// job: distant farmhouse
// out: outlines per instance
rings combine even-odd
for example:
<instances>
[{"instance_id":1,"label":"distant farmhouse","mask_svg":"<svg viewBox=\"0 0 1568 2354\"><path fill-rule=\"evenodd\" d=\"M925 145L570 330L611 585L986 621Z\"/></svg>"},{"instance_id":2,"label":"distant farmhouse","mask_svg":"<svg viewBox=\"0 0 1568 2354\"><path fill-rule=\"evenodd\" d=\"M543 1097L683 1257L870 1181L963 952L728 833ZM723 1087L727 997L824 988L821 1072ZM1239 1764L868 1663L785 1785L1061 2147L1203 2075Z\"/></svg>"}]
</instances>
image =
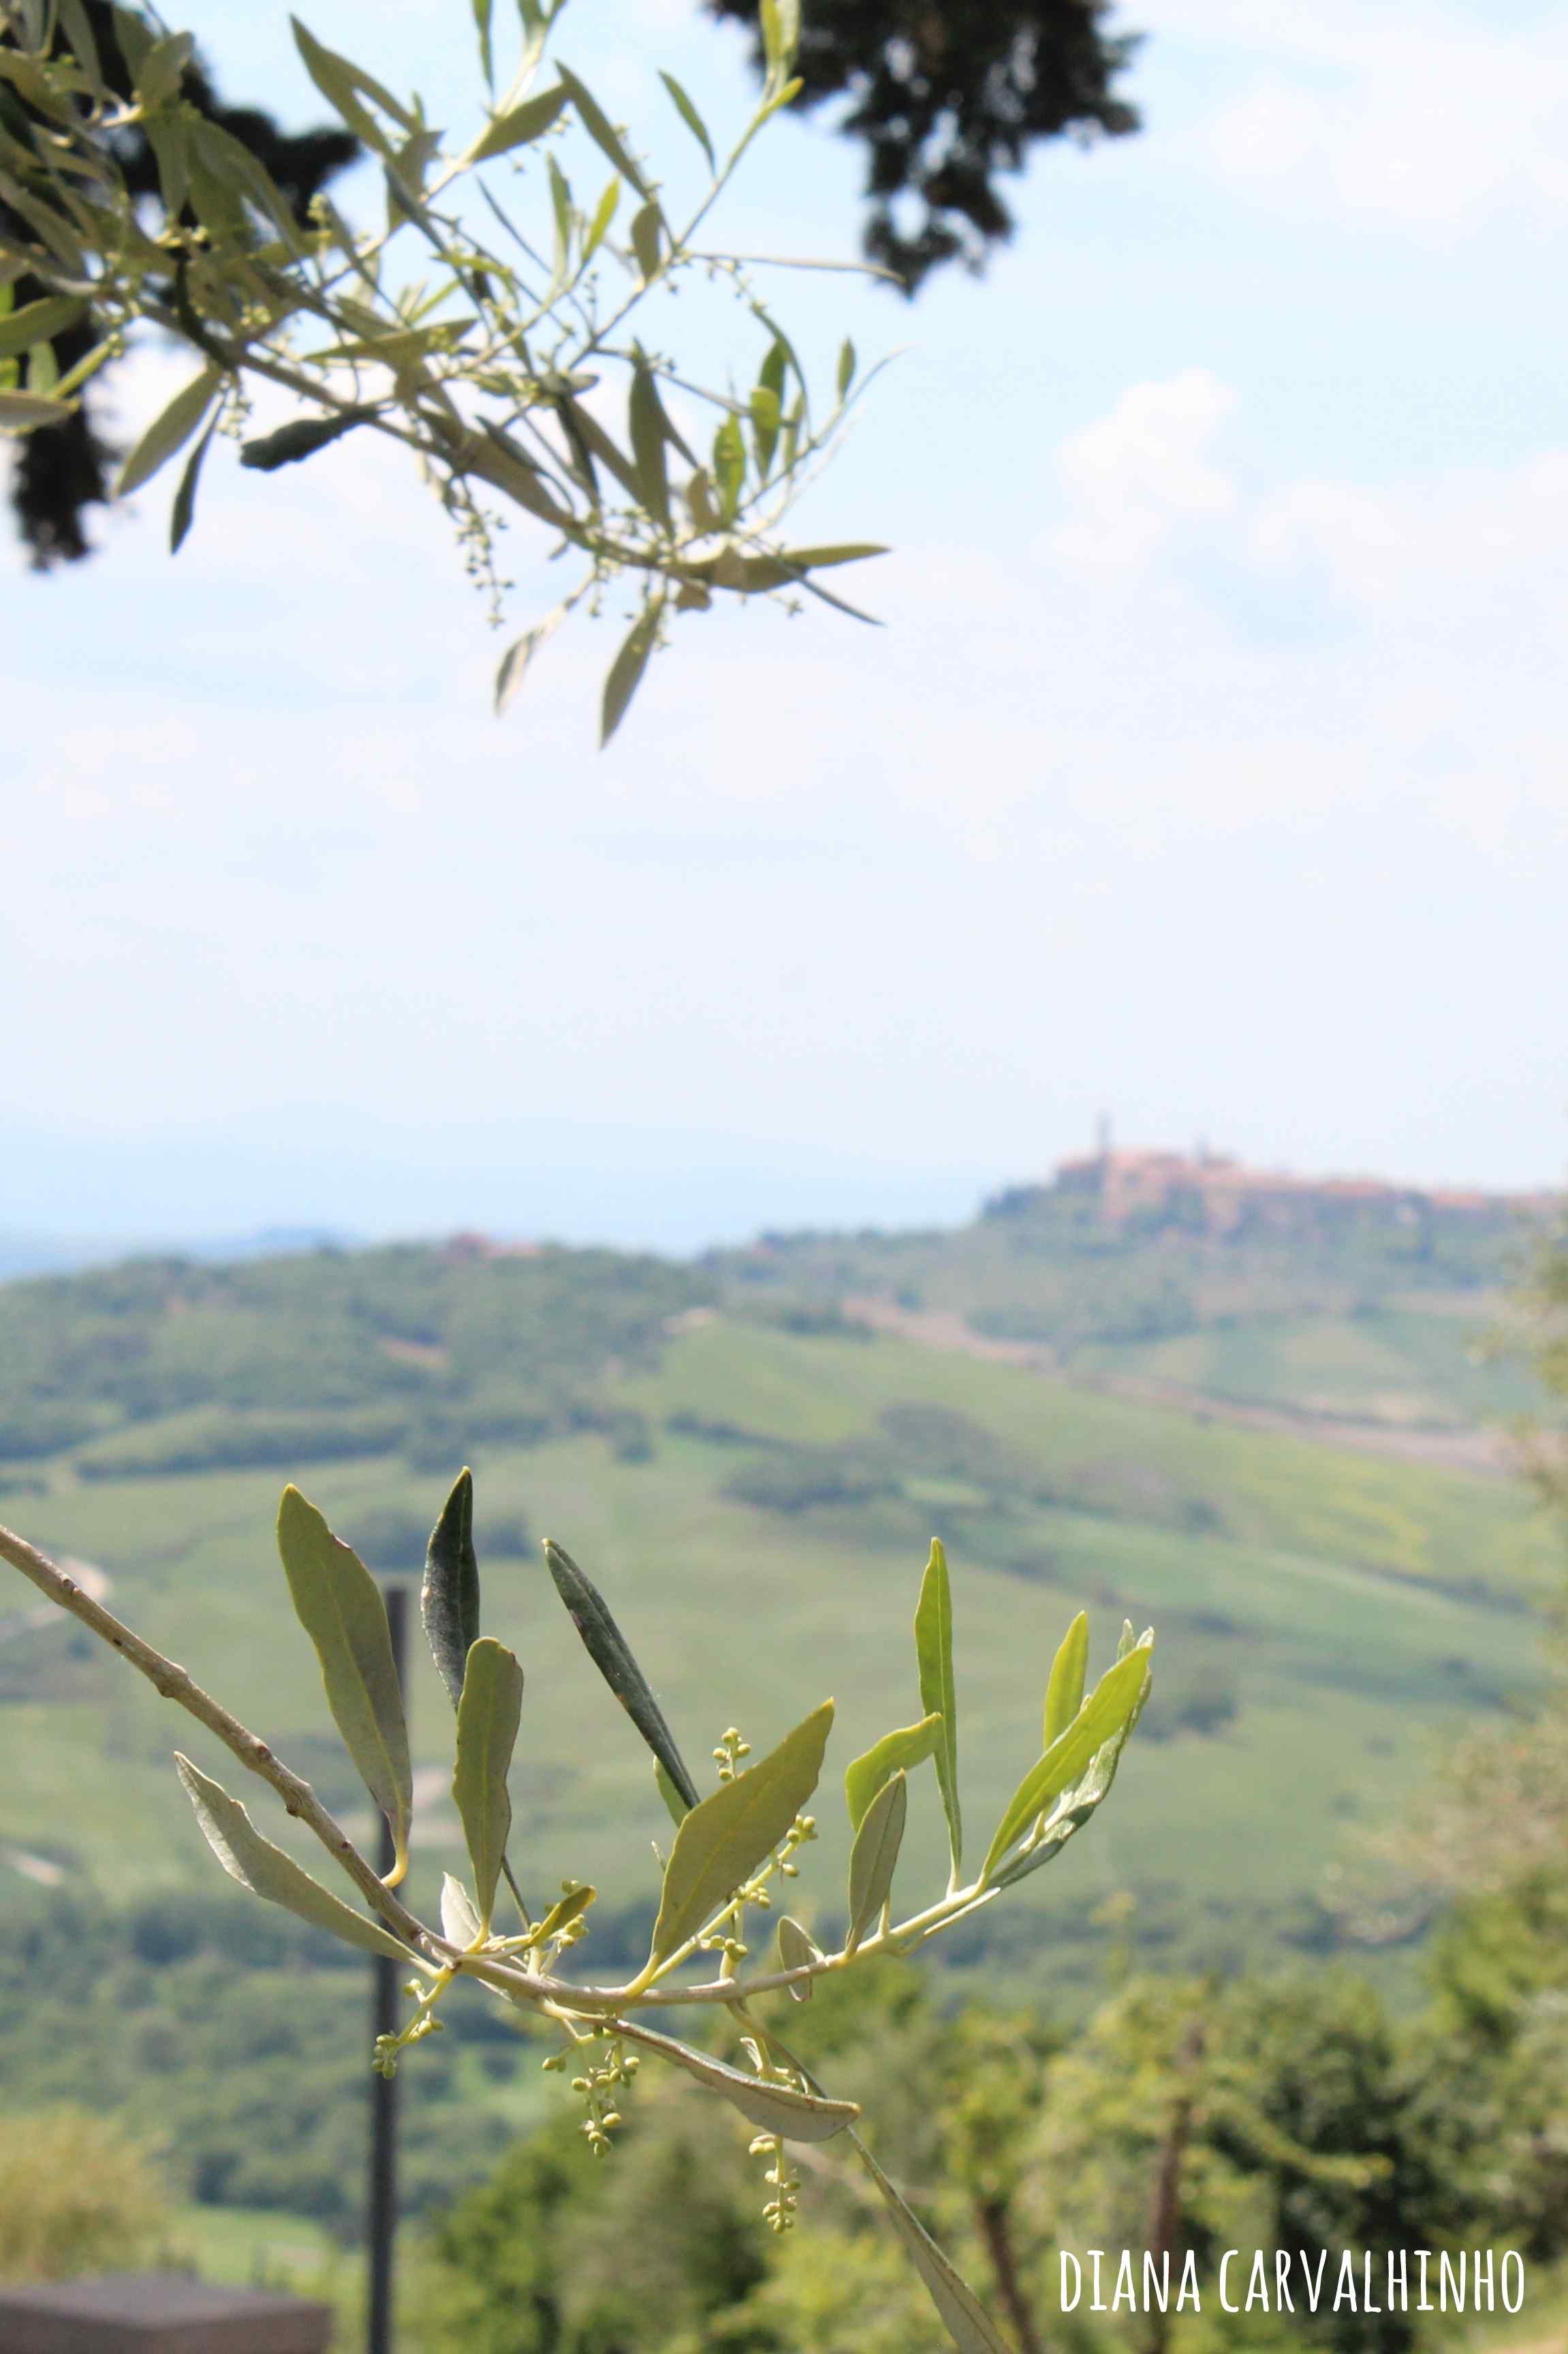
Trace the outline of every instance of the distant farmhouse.
<instances>
[{"instance_id":1,"label":"distant farmhouse","mask_svg":"<svg viewBox=\"0 0 1568 2354\"><path fill-rule=\"evenodd\" d=\"M1033 1209L1075 1209L1110 1229L1173 1227L1218 1237L1256 1235L1306 1235L1349 1228L1461 1228L1470 1233L1508 1229L1523 1218L1548 1217L1560 1204L1550 1193L1507 1194L1461 1189L1425 1189L1361 1176L1315 1177L1256 1169L1198 1145L1191 1155L1165 1149L1113 1148L1104 1121L1095 1153L1059 1163L1049 1184L1011 1188L986 1204L988 1216L1020 1214Z\"/></svg>"}]
</instances>

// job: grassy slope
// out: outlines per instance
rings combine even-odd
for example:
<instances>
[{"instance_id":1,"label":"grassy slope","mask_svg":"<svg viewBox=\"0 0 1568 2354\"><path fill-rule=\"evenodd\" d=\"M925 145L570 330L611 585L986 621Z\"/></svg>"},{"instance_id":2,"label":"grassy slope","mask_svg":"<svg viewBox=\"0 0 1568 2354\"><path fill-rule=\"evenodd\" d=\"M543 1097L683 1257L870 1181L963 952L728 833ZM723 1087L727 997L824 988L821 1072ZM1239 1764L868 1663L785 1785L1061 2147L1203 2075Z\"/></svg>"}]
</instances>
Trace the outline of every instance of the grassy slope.
<instances>
[{"instance_id":1,"label":"grassy slope","mask_svg":"<svg viewBox=\"0 0 1568 2354\"><path fill-rule=\"evenodd\" d=\"M867 1293L974 1320L976 1330L1047 1344L1075 1376L1134 1375L1244 1401L1437 1428L1538 1408L1542 1401L1526 1368L1517 1362L1478 1361L1530 1263L1530 1229L1487 1235L1451 1230L1427 1256L1399 1234L1203 1239L1175 1232L1114 1235L1044 1195L1029 1215L983 1217L963 1229L921 1235L800 1236L718 1256L715 1264L737 1296L836 1300Z\"/></svg>"},{"instance_id":2,"label":"grassy slope","mask_svg":"<svg viewBox=\"0 0 1568 2354\"><path fill-rule=\"evenodd\" d=\"M920 1401L957 1409L1016 1450L1056 1501L930 1481L848 1510L773 1515L722 1497L737 1448L666 1433L651 1462L620 1462L592 1435L475 1452L487 1625L524 1657L529 1684L514 1789L518 1858L535 1891L576 1872L619 1896L654 1889L651 1840L668 1835L639 1744L603 1693L537 1564L487 1555L483 1523L524 1513L536 1534L557 1534L606 1586L698 1773L725 1723L769 1744L830 1690L842 1696L837 1765L916 1711L907 1623L931 1527L954 1543L967 1812L977 1847L1037 1745L1039 1695L1051 1649L1072 1610L1089 1603L1099 1664L1124 1614L1161 1624L1163 1678L1177 1688L1204 1667L1232 1681L1242 1711L1224 1732L1142 1745L1090 1838L1012 1902L1014 1958L1123 1885L1139 1893L1140 1924L1181 1952L1221 1958L1251 1946L1314 1889L1347 1821L1383 1805L1425 1766L1432 1733L1532 1677L1535 1628L1517 1599L1545 1563L1546 1541L1525 1501L1503 1484L1347 1455L887 1341L869 1345L797 1338L721 1319L681 1334L654 1372L621 1376L609 1394L659 1420L678 1411L825 1445L871 1435L886 1406ZM270 1529L281 1479L270 1470L79 1484L64 1458L45 1467L51 1494L8 1503L8 1515L112 1572L117 1607L316 1778L328 1803L355 1808L352 1777L329 1737L313 1657L286 1608ZM75 1670L79 1698L0 1706L0 1846L74 1851L101 1885L123 1888L212 1872L166 1761L177 1741L236 1788L249 1777L107 1657ZM347 1537L365 1511L395 1505L431 1518L443 1483L389 1459L297 1466L298 1480ZM438 1771L449 1758L450 1711L421 1654L413 1670L411 1710L418 1760ZM800 1893L832 1909L845 1846L836 1778L820 1810L825 1836ZM901 1883L912 1893L938 1872L934 1792L922 1791ZM450 1806L437 1797L418 1877L456 1861ZM243 1792L275 1836L281 1827L268 1793ZM1193 1505L1219 1522L1202 1534L1180 1525ZM1073 1947L1053 1941L1054 1967L1074 1968Z\"/></svg>"},{"instance_id":3,"label":"grassy slope","mask_svg":"<svg viewBox=\"0 0 1568 2354\"><path fill-rule=\"evenodd\" d=\"M1540 1535L1529 1506L1482 1480L1316 1447L1292 1437L1234 1429L1171 1408L1076 1389L996 1363L950 1356L887 1340L873 1347L823 1343L717 1320L683 1336L667 1351L658 1375L626 1386L629 1398L657 1412L664 1405L801 1440L829 1442L871 1435L883 1410L910 1401L955 1407L1029 1458L1044 1484L1084 1500L1161 1513L1185 1504L1208 1508L1233 1537L1466 1587L1478 1584L1498 1593L1525 1591L1544 1561Z\"/></svg>"},{"instance_id":4,"label":"grassy slope","mask_svg":"<svg viewBox=\"0 0 1568 2354\"><path fill-rule=\"evenodd\" d=\"M1463 1426L1484 1416L1530 1410L1539 1400L1525 1370L1477 1362L1495 1320L1484 1309L1453 1310L1429 1305L1380 1308L1361 1316L1273 1316L1151 1341L1090 1344L1074 1353L1074 1373L1132 1374L1231 1398L1417 1426Z\"/></svg>"}]
</instances>

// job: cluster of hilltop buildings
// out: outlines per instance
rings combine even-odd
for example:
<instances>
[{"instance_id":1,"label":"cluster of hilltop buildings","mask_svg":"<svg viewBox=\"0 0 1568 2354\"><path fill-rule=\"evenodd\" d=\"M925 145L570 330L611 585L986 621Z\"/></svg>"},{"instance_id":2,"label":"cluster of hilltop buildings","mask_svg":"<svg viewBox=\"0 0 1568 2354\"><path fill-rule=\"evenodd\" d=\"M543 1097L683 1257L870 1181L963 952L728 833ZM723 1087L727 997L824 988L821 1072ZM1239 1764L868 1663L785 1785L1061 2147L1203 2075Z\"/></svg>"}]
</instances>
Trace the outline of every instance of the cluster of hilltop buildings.
<instances>
[{"instance_id":1,"label":"cluster of hilltop buildings","mask_svg":"<svg viewBox=\"0 0 1568 2354\"><path fill-rule=\"evenodd\" d=\"M1419 1188L1366 1177L1307 1177L1251 1167L1200 1145L1190 1154L1161 1149L1113 1149L1104 1122L1095 1153L1061 1162L1048 1186L1016 1189L990 1205L994 1214L1048 1199L1089 1207L1098 1222L1118 1228L1137 1218L1220 1236L1248 1229L1289 1234L1352 1225L1413 1226L1454 1221L1471 1230L1510 1225L1522 1217L1545 1216L1557 1205L1552 1194L1492 1194L1479 1190Z\"/></svg>"}]
</instances>

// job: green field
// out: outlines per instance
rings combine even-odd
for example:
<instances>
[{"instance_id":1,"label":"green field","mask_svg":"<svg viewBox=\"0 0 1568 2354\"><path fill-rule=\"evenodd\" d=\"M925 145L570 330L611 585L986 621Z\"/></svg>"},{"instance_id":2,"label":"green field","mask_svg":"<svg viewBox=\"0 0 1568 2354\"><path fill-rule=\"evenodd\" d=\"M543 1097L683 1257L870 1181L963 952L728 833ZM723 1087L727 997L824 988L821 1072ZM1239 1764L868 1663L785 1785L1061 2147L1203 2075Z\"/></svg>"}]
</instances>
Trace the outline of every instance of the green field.
<instances>
[{"instance_id":1,"label":"green field","mask_svg":"<svg viewBox=\"0 0 1568 2354\"><path fill-rule=\"evenodd\" d=\"M1554 1556L1529 1499L1506 1482L1334 1450L910 1343L804 1336L716 1312L630 1363L601 1364L593 1393L601 1426L473 1446L487 1625L523 1658L529 1683L514 1784L519 1863L536 1890L578 1874L621 1904L652 1898L662 1815L641 1744L603 1693L521 1528L561 1538L606 1588L694 1760L734 1721L755 1744L772 1742L829 1691L840 1698L839 1764L916 1710L909 1620L928 1535L943 1534L955 1564L966 1811L980 1839L1037 1750L1040 1694L1052 1649L1072 1612L1088 1606L1102 1664L1124 1615L1159 1628L1157 1696L1114 1800L1064 1867L994 1914L966 1955L1008 1977L1075 1982L1097 1967L1087 1917L1108 1893L1129 1889L1150 1950L1218 1962L1327 1935L1317 1898L1346 1829L1378 1814L1424 1769L1443 1734L1535 1683L1538 1597ZM103 1437L26 1462L35 1487L5 1506L25 1529L109 1572L114 1607L233 1707L368 1835L365 1803L327 1723L313 1653L289 1611L270 1530L282 1476L272 1467L85 1478ZM232 1784L239 1769L137 1677L59 1624L0 1642L0 1852L68 1872L118 1897L215 1876L167 1760L176 1742ZM388 1452L289 1467L341 1533L433 1519L448 1478ZM450 1711L422 1651L411 1666L411 1714L422 1797L417 1882L458 1861L458 1828L445 1789ZM830 1801L800 1908L834 1912L843 1858L842 1808ZM842 1500L785 1508L743 1500L747 1473L792 1479L850 1479ZM905 1866L910 1888L938 1871L933 1791ZM150 1458L188 1427L190 1408L122 1431ZM245 1793L277 1834L276 1805ZM630 1426L649 1435L630 1451L615 1435Z\"/></svg>"},{"instance_id":2,"label":"green field","mask_svg":"<svg viewBox=\"0 0 1568 2354\"><path fill-rule=\"evenodd\" d=\"M1164 1383L1221 1398L1276 1405L1294 1411L1432 1429L1463 1428L1488 1413L1528 1411L1536 1402L1532 1383L1524 1370L1488 1363L1484 1353L1496 1320L1482 1305L1461 1303L1448 1309L1382 1306L1357 1316L1270 1316L1150 1341L1086 1344L1072 1359L1075 1375L1123 1374Z\"/></svg>"}]
</instances>

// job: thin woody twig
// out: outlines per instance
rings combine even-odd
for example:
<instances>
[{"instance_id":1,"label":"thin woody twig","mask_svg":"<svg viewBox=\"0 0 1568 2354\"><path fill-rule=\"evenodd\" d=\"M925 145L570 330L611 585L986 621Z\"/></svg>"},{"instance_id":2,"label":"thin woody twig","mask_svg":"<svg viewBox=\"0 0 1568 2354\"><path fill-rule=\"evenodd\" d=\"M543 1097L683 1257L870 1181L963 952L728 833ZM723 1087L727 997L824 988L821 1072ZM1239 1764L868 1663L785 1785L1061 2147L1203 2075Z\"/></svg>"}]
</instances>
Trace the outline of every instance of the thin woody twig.
<instances>
[{"instance_id":1,"label":"thin woody twig","mask_svg":"<svg viewBox=\"0 0 1568 2354\"><path fill-rule=\"evenodd\" d=\"M143 1674L165 1699L173 1700L216 1735L246 1767L264 1780L281 1797L288 1813L308 1826L389 1926L408 1943L429 1943L429 1932L382 1882L375 1869L318 1799L310 1785L281 1764L270 1748L197 1684L185 1669L168 1659L82 1589L64 1570L15 1532L0 1525L0 1555L50 1599L75 1617Z\"/></svg>"}]
</instances>

